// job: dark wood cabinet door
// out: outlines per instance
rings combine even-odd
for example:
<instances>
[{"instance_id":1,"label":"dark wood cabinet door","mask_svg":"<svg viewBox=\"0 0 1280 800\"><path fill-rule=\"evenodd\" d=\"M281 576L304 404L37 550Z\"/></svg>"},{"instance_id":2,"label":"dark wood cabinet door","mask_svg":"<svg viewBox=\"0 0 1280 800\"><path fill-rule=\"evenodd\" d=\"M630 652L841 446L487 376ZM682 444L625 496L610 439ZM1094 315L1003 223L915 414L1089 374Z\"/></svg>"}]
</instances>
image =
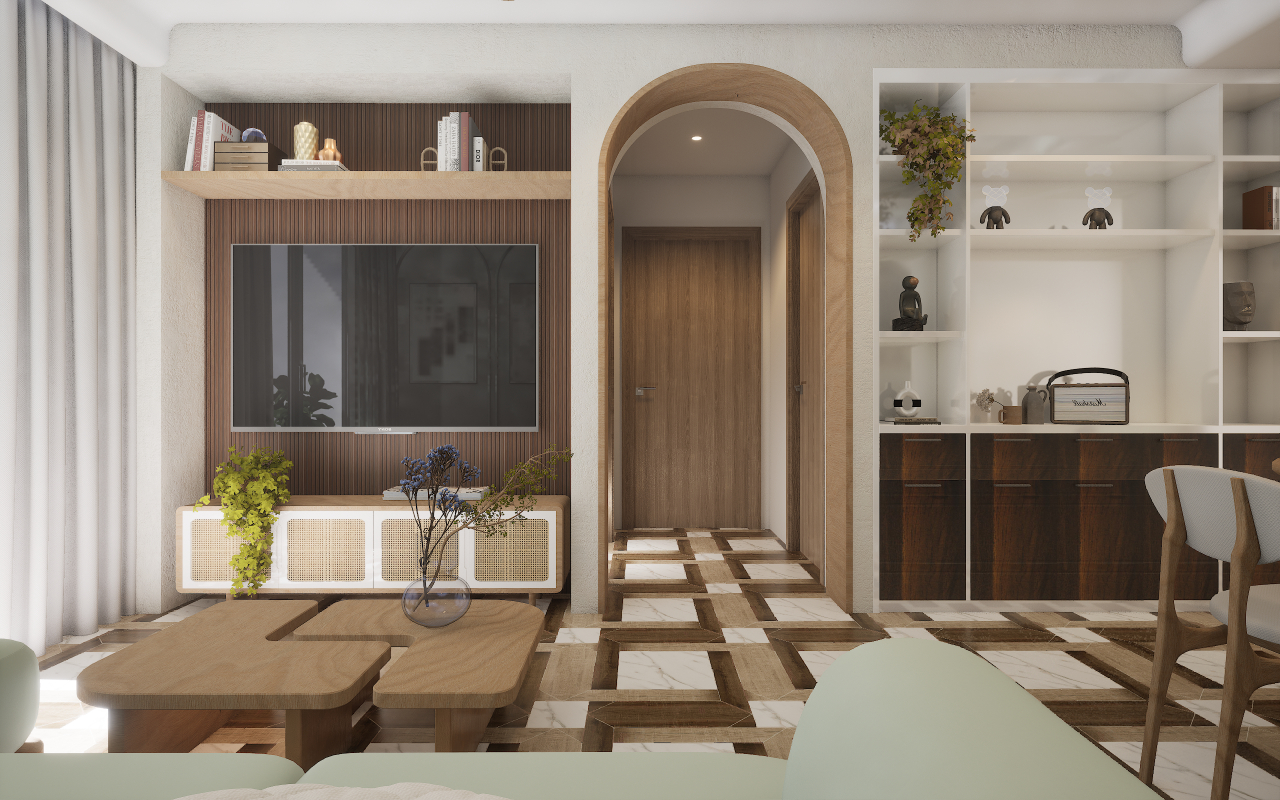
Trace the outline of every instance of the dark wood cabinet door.
<instances>
[{"instance_id":1,"label":"dark wood cabinet door","mask_svg":"<svg viewBox=\"0 0 1280 800\"><path fill-rule=\"evenodd\" d=\"M970 479L1007 482L1047 480L1071 480L1077 477L1077 437L1069 434L1029 433L1025 428L1039 428L1044 426L1008 426L1009 431L996 434L973 434L971 440Z\"/></svg>"},{"instance_id":2,"label":"dark wood cabinet door","mask_svg":"<svg viewBox=\"0 0 1280 800\"><path fill-rule=\"evenodd\" d=\"M1223 434L1223 468L1276 480L1280 478L1272 469L1272 464L1280 455L1280 434ZM1280 583L1280 562L1257 566L1253 573L1252 585ZM1229 588L1230 569L1226 566L1223 571L1223 587Z\"/></svg>"},{"instance_id":3,"label":"dark wood cabinet door","mask_svg":"<svg viewBox=\"0 0 1280 800\"><path fill-rule=\"evenodd\" d=\"M916 434L880 434L880 479L885 480L941 481L964 480L967 472L966 442L964 434L932 434L923 432Z\"/></svg>"},{"instance_id":4,"label":"dark wood cabinet door","mask_svg":"<svg viewBox=\"0 0 1280 800\"><path fill-rule=\"evenodd\" d=\"M965 600L966 532L965 482L961 480L926 481L904 481L882 480L880 484L880 598L884 600Z\"/></svg>"},{"instance_id":5,"label":"dark wood cabinet door","mask_svg":"<svg viewBox=\"0 0 1280 800\"><path fill-rule=\"evenodd\" d=\"M971 482L971 562L970 573L971 595L974 600L1070 600L1079 598L1078 566L1079 554L1074 485L1066 481L985 481Z\"/></svg>"}]
</instances>

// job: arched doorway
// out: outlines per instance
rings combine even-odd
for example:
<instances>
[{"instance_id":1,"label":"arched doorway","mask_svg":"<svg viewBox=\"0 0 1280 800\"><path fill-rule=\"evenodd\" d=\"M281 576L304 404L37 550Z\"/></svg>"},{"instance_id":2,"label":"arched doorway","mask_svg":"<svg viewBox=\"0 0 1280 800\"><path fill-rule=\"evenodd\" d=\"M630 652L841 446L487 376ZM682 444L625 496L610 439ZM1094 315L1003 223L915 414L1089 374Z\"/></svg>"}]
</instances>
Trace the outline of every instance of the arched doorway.
<instances>
[{"instance_id":1,"label":"arched doorway","mask_svg":"<svg viewBox=\"0 0 1280 800\"><path fill-rule=\"evenodd\" d=\"M598 307L599 430L598 585L600 608L606 607L608 587L607 557L614 516L614 307L613 230L609 179L626 143L653 118L676 107L696 103L728 102L757 107L791 127L805 140L821 170L825 185L826 234L824 398L825 404L824 508L828 594L846 611L852 610L851 490L849 469L852 453L851 367L852 209L852 158L845 133L828 105L804 84L778 71L750 64L701 64L680 69L657 78L637 92L619 111L604 138L598 172L598 236L599 240Z\"/></svg>"}]
</instances>

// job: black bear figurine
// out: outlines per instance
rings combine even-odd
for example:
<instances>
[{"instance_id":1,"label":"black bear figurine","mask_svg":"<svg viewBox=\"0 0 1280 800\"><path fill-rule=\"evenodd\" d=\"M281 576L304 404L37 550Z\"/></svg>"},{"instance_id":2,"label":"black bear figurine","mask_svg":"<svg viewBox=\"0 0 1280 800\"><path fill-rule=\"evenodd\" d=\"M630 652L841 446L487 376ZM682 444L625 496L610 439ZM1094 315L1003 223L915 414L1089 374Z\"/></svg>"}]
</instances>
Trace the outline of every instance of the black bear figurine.
<instances>
[{"instance_id":1,"label":"black bear figurine","mask_svg":"<svg viewBox=\"0 0 1280 800\"><path fill-rule=\"evenodd\" d=\"M1104 208L1092 208L1085 214L1081 225L1087 224L1090 229L1096 229L1105 230L1109 224L1114 224L1114 220L1110 212Z\"/></svg>"},{"instance_id":2,"label":"black bear figurine","mask_svg":"<svg viewBox=\"0 0 1280 800\"><path fill-rule=\"evenodd\" d=\"M990 206L983 211L979 220L980 223L985 222L987 229L1004 229L1004 224L1011 221L1009 214L1003 207L997 206Z\"/></svg>"}]
</instances>

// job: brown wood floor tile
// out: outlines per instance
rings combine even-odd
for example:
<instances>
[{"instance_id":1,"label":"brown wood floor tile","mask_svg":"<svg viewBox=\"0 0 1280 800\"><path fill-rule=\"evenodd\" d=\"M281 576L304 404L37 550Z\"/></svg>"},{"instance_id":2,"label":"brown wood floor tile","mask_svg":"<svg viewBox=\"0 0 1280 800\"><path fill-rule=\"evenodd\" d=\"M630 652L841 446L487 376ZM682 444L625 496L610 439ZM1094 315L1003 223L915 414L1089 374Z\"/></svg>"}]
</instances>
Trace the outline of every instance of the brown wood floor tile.
<instances>
[{"instance_id":1,"label":"brown wood floor tile","mask_svg":"<svg viewBox=\"0 0 1280 800\"><path fill-rule=\"evenodd\" d=\"M1002 628L968 627L938 628L930 627L926 629L937 638L965 642L1061 642L1061 639L1048 632L1025 628Z\"/></svg>"},{"instance_id":2,"label":"brown wood floor tile","mask_svg":"<svg viewBox=\"0 0 1280 800\"><path fill-rule=\"evenodd\" d=\"M690 702L644 703L614 702L601 704L599 708L588 711L588 720L594 719L611 727L699 727L732 726L751 717L750 711L726 702Z\"/></svg>"},{"instance_id":3,"label":"brown wood floor tile","mask_svg":"<svg viewBox=\"0 0 1280 800\"><path fill-rule=\"evenodd\" d=\"M724 642L723 634L703 628L691 629L668 629L624 628L622 629L608 629L601 632L601 638L620 643L687 643Z\"/></svg>"},{"instance_id":4,"label":"brown wood floor tile","mask_svg":"<svg viewBox=\"0 0 1280 800\"><path fill-rule=\"evenodd\" d=\"M769 629L769 638L794 643L804 642L811 643L866 642L887 638L889 634L878 631L858 628L818 628L791 628Z\"/></svg>"}]
</instances>

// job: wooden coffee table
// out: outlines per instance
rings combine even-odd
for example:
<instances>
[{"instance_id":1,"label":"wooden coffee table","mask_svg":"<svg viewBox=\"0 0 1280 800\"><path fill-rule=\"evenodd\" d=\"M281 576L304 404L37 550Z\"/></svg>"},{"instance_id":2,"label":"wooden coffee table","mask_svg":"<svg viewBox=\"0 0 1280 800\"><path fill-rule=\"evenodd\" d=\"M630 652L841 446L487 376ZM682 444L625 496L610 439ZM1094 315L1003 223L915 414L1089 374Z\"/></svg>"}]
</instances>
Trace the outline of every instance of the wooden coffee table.
<instances>
[{"instance_id":1,"label":"wooden coffee table","mask_svg":"<svg viewBox=\"0 0 1280 800\"><path fill-rule=\"evenodd\" d=\"M295 630L295 639L314 642L371 641L409 648L373 687L373 704L383 708L434 709L437 752L474 752L494 710L514 702L541 637L544 616L536 607L511 601L474 600L466 614L450 626L426 629L405 618L399 600L368 599L340 601Z\"/></svg>"},{"instance_id":2,"label":"wooden coffee table","mask_svg":"<svg viewBox=\"0 0 1280 800\"><path fill-rule=\"evenodd\" d=\"M351 742L351 711L370 697L381 667L390 660L390 646L378 641L315 642L277 641L317 613L317 602L306 600L235 600L217 604L85 668L78 677L77 695L83 702L108 709L108 752L187 752L227 722L233 710L286 710L286 756L305 770L328 755L345 752Z\"/></svg>"}]
</instances>

